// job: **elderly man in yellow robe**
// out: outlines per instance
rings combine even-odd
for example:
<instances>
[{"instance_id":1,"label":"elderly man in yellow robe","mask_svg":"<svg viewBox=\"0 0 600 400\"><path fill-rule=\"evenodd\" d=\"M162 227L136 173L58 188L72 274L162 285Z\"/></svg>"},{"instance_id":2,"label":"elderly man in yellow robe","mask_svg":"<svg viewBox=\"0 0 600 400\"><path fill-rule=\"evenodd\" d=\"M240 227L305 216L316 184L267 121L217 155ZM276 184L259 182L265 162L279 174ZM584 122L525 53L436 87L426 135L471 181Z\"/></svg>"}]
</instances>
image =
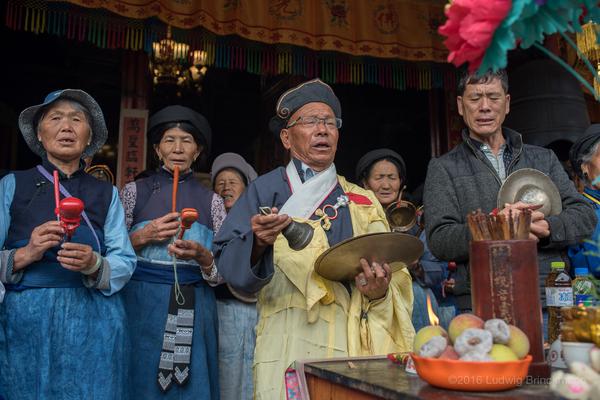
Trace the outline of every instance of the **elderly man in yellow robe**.
<instances>
[{"instance_id":1,"label":"elderly man in yellow robe","mask_svg":"<svg viewBox=\"0 0 600 400\"><path fill-rule=\"evenodd\" d=\"M316 78L287 91L279 99L269 128L280 135L283 146L290 151L291 160L285 168L280 167L254 180L231 210L215 239L213 248L219 273L233 288L249 292L258 292L259 321L256 330L257 338L254 365L255 399L286 399L284 375L287 368L296 360L302 359L372 355L411 350L415 331L411 323L412 301L411 278L405 268L392 274L389 265L361 260L362 270L353 281L341 282L328 281L313 270L316 259L331 246L351 237L372 232L388 231L389 227L383 210L373 193L349 182L337 174L334 162L342 122L340 102L328 85ZM293 221L310 223L315 233L307 247L298 251L292 250L281 233ZM324 222L322 215L325 206L336 206L337 216ZM271 208L269 216L258 213L261 207Z\"/></svg>"}]
</instances>

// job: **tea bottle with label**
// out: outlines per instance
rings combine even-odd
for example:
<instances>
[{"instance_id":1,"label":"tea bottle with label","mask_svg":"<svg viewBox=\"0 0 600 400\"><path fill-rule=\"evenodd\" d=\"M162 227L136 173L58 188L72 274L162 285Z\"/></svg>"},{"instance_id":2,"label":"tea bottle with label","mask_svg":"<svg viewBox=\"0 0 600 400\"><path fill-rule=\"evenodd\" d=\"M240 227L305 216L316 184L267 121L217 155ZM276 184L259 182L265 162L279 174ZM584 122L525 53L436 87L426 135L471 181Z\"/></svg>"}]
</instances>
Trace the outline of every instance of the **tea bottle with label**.
<instances>
[{"instance_id":1,"label":"tea bottle with label","mask_svg":"<svg viewBox=\"0 0 600 400\"><path fill-rule=\"evenodd\" d=\"M561 319L560 308L573 305L573 292L571 278L565 270L565 262L551 262L551 272L546 279L545 286L546 301L548 316L548 340L551 345L559 336Z\"/></svg>"}]
</instances>

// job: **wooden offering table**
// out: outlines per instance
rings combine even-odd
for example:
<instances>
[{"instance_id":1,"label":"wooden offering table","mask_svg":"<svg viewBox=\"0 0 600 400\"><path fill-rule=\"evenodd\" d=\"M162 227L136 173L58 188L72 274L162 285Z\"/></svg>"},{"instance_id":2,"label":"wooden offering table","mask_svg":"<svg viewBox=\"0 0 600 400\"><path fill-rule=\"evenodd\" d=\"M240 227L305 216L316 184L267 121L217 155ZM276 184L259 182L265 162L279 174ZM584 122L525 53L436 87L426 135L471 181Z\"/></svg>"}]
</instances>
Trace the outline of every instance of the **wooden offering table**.
<instances>
[{"instance_id":1,"label":"wooden offering table","mask_svg":"<svg viewBox=\"0 0 600 400\"><path fill-rule=\"evenodd\" d=\"M355 399L360 400L383 399L424 399L447 400L464 400L498 398L519 400L534 399L560 399L549 390L548 383L549 379L536 378L534 383L527 381L520 387L511 390L499 392L463 392L440 389L431 386L416 375L406 373L404 365L394 363L383 356L370 357L340 358L334 359L297 362L296 367L300 375L303 369L305 381L300 376L301 385L305 385L311 400Z\"/></svg>"}]
</instances>

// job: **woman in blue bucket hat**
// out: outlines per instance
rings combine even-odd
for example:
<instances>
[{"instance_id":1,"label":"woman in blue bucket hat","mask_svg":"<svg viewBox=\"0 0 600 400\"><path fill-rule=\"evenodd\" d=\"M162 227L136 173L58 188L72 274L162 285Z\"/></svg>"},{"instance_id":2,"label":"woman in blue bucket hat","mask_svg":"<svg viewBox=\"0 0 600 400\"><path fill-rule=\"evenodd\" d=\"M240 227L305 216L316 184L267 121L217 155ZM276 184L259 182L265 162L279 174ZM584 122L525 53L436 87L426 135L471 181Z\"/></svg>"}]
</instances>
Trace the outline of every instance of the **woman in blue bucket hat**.
<instances>
[{"instance_id":1,"label":"woman in blue bucket hat","mask_svg":"<svg viewBox=\"0 0 600 400\"><path fill-rule=\"evenodd\" d=\"M0 395L8 399L75 398L119 399L126 397L128 363L126 318L122 298L117 293L128 281L135 267L135 254L128 238L123 211L116 188L85 173L82 158L96 153L106 141L107 130L102 112L97 102L85 91L74 89L65 89L50 93L41 104L27 108L19 116L19 126L24 138L31 150L41 158L41 164L29 170L13 172L0 180L0 280L7 290L0 302ZM80 225L67 235L63 207L55 214L54 174L57 170L60 186L59 199L74 197L83 201Z\"/></svg>"}]
</instances>

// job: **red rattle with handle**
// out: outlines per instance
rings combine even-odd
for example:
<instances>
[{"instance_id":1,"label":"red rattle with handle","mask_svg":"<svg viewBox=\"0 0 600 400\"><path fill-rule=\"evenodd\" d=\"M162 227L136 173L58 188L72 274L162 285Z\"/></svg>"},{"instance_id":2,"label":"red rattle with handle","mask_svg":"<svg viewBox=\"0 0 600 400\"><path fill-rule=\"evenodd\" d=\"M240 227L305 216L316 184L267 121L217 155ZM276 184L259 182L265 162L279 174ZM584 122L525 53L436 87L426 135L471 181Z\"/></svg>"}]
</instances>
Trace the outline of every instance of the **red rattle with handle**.
<instances>
[{"instance_id":1,"label":"red rattle with handle","mask_svg":"<svg viewBox=\"0 0 600 400\"><path fill-rule=\"evenodd\" d=\"M70 241L77 227L79 227L81 220L81 215L84 209L84 203L80 199L73 197L68 197L59 201L60 196L59 183L59 175L57 170L53 171L55 206L55 213L61 226L65 231L66 240Z\"/></svg>"},{"instance_id":2,"label":"red rattle with handle","mask_svg":"<svg viewBox=\"0 0 600 400\"><path fill-rule=\"evenodd\" d=\"M181 212L181 227L179 232L178 239L181 240L186 230L191 228L192 224L198 219L198 211L193 208L184 208Z\"/></svg>"},{"instance_id":3,"label":"red rattle with handle","mask_svg":"<svg viewBox=\"0 0 600 400\"><path fill-rule=\"evenodd\" d=\"M60 226L65 230L65 234L67 241L70 241L77 227L79 227L81 219L81 215L84 209L84 204L79 198L69 197L61 200L58 207L59 213Z\"/></svg>"}]
</instances>

